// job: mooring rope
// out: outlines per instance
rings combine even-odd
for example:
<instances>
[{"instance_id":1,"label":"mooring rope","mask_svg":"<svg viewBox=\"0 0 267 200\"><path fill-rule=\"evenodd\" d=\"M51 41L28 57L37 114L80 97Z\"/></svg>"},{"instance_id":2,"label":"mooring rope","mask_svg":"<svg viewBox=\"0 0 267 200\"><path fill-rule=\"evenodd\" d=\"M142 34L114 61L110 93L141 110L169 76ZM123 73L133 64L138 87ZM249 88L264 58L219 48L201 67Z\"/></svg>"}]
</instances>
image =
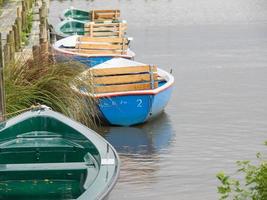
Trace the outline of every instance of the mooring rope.
<instances>
[{"instance_id":1,"label":"mooring rope","mask_svg":"<svg viewBox=\"0 0 267 200\"><path fill-rule=\"evenodd\" d=\"M5 117L17 114L22 112L39 109L43 107L42 106L41 104L35 104L37 105L33 105L28 108L26 108L19 110L9 113L6 113L1 116L4 116Z\"/></svg>"}]
</instances>

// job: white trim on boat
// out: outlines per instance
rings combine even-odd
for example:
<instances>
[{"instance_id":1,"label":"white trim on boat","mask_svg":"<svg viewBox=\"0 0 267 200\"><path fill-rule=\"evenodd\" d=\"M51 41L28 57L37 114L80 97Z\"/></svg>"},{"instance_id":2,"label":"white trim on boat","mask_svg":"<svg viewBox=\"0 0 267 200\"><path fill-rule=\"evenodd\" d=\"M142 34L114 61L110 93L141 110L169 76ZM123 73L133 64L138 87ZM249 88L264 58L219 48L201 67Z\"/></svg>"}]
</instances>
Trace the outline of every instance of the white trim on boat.
<instances>
[{"instance_id":1,"label":"white trim on boat","mask_svg":"<svg viewBox=\"0 0 267 200\"><path fill-rule=\"evenodd\" d=\"M107 56L118 57L129 58L133 58L135 55L135 53L129 49L127 50L127 54L123 55L115 54L87 54L76 52L72 52L65 49L61 48L63 46L67 48L75 48L76 42L77 42L77 38L81 36L78 35L72 35L74 36L70 36L57 41L53 44L53 49L58 52L64 54L75 55L85 57L102 57Z\"/></svg>"},{"instance_id":2,"label":"white trim on boat","mask_svg":"<svg viewBox=\"0 0 267 200\"><path fill-rule=\"evenodd\" d=\"M118 96L133 95L137 95L148 94L155 95L167 89L173 85L174 83L174 78L171 74L166 71L162 69L158 68L158 74L163 80L167 81L166 83L159 87L154 89L146 90L142 90L128 91L120 92L102 93L92 95L89 93L79 91L79 93L80 93L86 96L93 96L97 98L107 97L114 96ZM77 91L77 88L73 87L73 89Z\"/></svg>"}]
</instances>

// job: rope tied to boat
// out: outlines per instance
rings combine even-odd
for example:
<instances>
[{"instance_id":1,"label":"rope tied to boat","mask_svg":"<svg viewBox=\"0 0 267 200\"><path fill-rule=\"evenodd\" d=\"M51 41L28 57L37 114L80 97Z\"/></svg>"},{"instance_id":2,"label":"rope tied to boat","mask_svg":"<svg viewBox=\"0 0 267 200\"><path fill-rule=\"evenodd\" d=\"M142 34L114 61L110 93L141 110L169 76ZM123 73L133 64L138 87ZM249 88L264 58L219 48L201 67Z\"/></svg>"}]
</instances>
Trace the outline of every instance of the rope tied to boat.
<instances>
[{"instance_id":1,"label":"rope tied to boat","mask_svg":"<svg viewBox=\"0 0 267 200\"><path fill-rule=\"evenodd\" d=\"M34 104L31 106L27 108L22 109L12 112L3 114L3 116L7 117L10 116L20 113L28 111L34 111L41 110L46 108L50 108L44 105L42 105L38 103L36 104L34 106Z\"/></svg>"}]
</instances>

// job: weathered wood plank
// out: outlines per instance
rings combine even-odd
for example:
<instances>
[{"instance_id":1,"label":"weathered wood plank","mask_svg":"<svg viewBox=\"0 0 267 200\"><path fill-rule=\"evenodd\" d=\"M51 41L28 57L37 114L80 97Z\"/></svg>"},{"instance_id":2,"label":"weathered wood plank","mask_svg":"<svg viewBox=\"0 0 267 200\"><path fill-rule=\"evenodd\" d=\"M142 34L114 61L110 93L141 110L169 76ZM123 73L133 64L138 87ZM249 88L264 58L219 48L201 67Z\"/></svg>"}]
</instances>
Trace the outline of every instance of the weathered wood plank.
<instances>
[{"instance_id":1,"label":"weathered wood plank","mask_svg":"<svg viewBox=\"0 0 267 200\"><path fill-rule=\"evenodd\" d=\"M94 32L98 32L102 31L107 32L112 32L116 31L115 32L119 31L123 31L127 30L127 27L123 27L115 26L113 27L99 27L95 28L97 27L92 28ZM90 27L86 27L83 29L87 32L90 32L91 28Z\"/></svg>"},{"instance_id":2,"label":"weathered wood plank","mask_svg":"<svg viewBox=\"0 0 267 200\"><path fill-rule=\"evenodd\" d=\"M78 41L83 42L99 42L114 43L128 43L128 39L126 38L97 38L82 36L83 37L79 37L78 40Z\"/></svg>"},{"instance_id":3,"label":"weathered wood plank","mask_svg":"<svg viewBox=\"0 0 267 200\"><path fill-rule=\"evenodd\" d=\"M151 75L149 74L132 74L130 75L120 75L112 76L94 77L93 79L93 83L96 84L124 84L126 83L149 82L151 81ZM154 80L158 79L157 78L157 74L153 74Z\"/></svg>"},{"instance_id":4,"label":"weathered wood plank","mask_svg":"<svg viewBox=\"0 0 267 200\"><path fill-rule=\"evenodd\" d=\"M151 72L155 72L157 71L157 67L155 66L149 66L145 65L143 66L133 66L127 67L109 68L92 68L88 71L87 72L91 73L95 76L113 75L120 75L125 74L140 73Z\"/></svg>"},{"instance_id":5,"label":"weathered wood plank","mask_svg":"<svg viewBox=\"0 0 267 200\"><path fill-rule=\"evenodd\" d=\"M90 22L86 24L84 30L85 30L85 34L91 37L104 37L117 36L122 37L124 36L127 29L127 24L125 23L101 23L97 24L93 22Z\"/></svg>"},{"instance_id":6,"label":"weathered wood plank","mask_svg":"<svg viewBox=\"0 0 267 200\"><path fill-rule=\"evenodd\" d=\"M78 43L76 47L76 48L81 49L93 49L102 50L100 49L105 50L122 50L122 45L110 44L98 43L100 44L95 43L91 44L93 43Z\"/></svg>"},{"instance_id":7,"label":"weathered wood plank","mask_svg":"<svg viewBox=\"0 0 267 200\"><path fill-rule=\"evenodd\" d=\"M97 10L93 10L94 12L99 13L110 13L108 12L116 13L114 12L120 13L120 10L118 9L108 9L104 10L100 9L102 10L98 9L100 10L95 9Z\"/></svg>"},{"instance_id":8,"label":"weathered wood plank","mask_svg":"<svg viewBox=\"0 0 267 200\"><path fill-rule=\"evenodd\" d=\"M91 13L91 15L92 21L97 20L115 19L118 19L120 16L120 10L93 10Z\"/></svg>"},{"instance_id":9,"label":"weathered wood plank","mask_svg":"<svg viewBox=\"0 0 267 200\"><path fill-rule=\"evenodd\" d=\"M84 54L109 54L116 55L120 55L127 54L121 50L95 50L81 49L77 49L77 52Z\"/></svg>"},{"instance_id":10,"label":"weathered wood plank","mask_svg":"<svg viewBox=\"0 0 267 200\"><path fill-rule=\"evenodd\" d=\"M91 23L94 27L113 27L121 25L120 24L125 27L127 27L127 23L124 22L120 23L98 23L91 22L87 23L83 26L88 27L90 27Z\"/></svg>"},{"instance_id":11,"label":"weathered wood plank","mask_svg":"<svg viewBox=\"0 0 267 200\"><path fill-rule=\"evenodd\" d=\"M114 36L118 37L119 36L119 32L93 32L88 36L93 37L109 37Z\"/></svg>"},{"instance_id":12,"label":"weathered wood plank","mask_svg":"<svg viewBox=\"0 0 267 200\"><path fill-rule=\"evenodd\" d=\"M100 93L117 92L129 91L142 90L146 90L151 89L151 84L149 83L139 83L135 84L129 84L121 85L103 86L99 86L94 88L94 92L96 93ZM156 85L159 83L155 82L154 84L154 88L155 88L159 87Z\"/></svg>"}]
</instances>

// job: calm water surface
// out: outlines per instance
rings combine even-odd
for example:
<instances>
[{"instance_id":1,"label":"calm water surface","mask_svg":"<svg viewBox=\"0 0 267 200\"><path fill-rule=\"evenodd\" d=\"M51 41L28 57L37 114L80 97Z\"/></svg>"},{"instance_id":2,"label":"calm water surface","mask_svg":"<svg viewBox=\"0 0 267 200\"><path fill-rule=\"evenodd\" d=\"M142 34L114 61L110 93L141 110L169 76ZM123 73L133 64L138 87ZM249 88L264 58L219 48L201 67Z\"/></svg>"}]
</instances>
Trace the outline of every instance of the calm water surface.
<instances>
[{"instance_id":1,"label":"calm water surface","mask_svg":"<svg viewBox=\"0 0 267 200\"><path fill-rule=\"evenodd\" d=\"M110 196L110 200L125 199L149 199L210 200L219 199L216 191L217 181L214 175L222 169L233 174L236 168L235 161L246 159L255 160L255 152L267 153L267 149L263 144L267 137L267 0L208 0L204 1L192 0L94 0L88 1L76 0L74 1L50 1L50 22L55 25L58 21L59 13L65 8L72 6L86 9L101 8L120 8L124 19L128 20L129 28L128 35L134 37L131 47L137 53L136 60L147 63L156 64L160 67L167 70L172 69L176 80L174 93L170 102L164 113L156 119L143 125L129 128L119 127L107 127L105 138L112 143L120 154L122 165L120 179Z\"/></svg>"}]
</instances>

